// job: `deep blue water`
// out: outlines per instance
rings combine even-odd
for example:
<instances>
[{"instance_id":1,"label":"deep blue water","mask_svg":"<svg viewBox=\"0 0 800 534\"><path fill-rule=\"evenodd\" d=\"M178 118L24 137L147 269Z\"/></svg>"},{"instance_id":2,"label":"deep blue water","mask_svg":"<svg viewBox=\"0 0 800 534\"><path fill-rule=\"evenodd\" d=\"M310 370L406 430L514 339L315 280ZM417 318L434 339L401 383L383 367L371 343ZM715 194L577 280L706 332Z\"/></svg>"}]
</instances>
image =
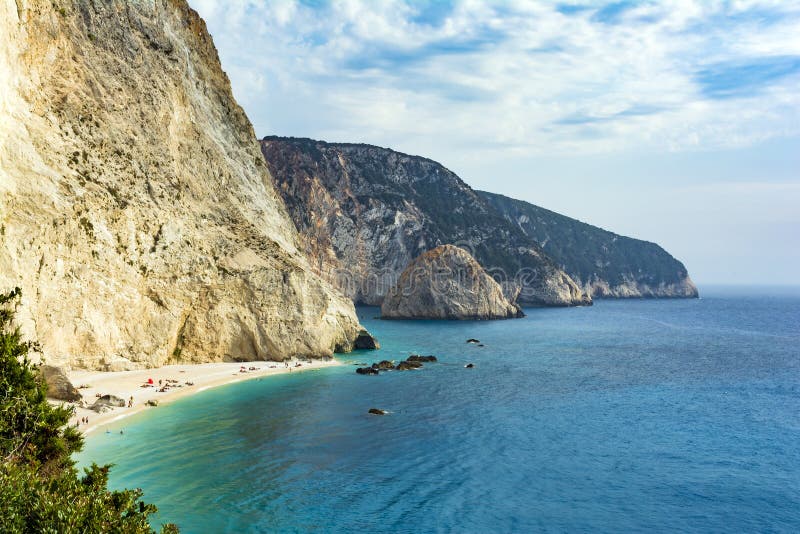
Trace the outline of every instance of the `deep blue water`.
<instances>
[{"instance_id":1,"label":"deep blue water","mask_svg":"<svg viewBox=\"0 0 800 534\"><path fill-rule=\"evenodd\" d=\"M594 307L571 309L531 309L525 319L489 322L378 321L376 308L359 309L364 324L380 339L383 349L343 357L348 362L405 358L409 353L436 354L441 361L419 371L387 373L377 377L355 375L352 365L243 383L212 390L118 423L126 432L91 436L81 459L113 464L111 485L140 487L161 510L157 519L177 522L184 532L362 531L369 532L496 532L745 531L800 532L800 291L727 290L711 288L698 300L598 301ZM370 406L392 411L386 417L366 415ZM465 344L469 337L479 338L486 347Z\"/></svg>"}]
</instances>

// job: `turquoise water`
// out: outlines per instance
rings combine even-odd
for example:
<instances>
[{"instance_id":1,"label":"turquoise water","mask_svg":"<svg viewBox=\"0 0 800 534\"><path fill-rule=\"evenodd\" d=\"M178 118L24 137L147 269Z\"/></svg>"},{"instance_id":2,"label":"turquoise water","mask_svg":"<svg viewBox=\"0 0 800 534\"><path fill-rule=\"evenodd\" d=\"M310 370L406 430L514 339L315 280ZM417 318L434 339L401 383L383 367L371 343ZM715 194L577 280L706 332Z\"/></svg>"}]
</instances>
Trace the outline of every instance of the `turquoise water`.
<instances>
[{"instance_id":1,"label":"turquoise water","mask_svg":"<svg viewBox=\"0 0 800 534\"><path fill-rule=\"evenodd\" d=\"M800 531L800 291L730 290L711 288L698 300L601 301L589 308L528 310L526 319L490 322L374 321L377 308L358 309L364 324L379 337L384 349L341 358L350 363L402 358L411 353L436 354L441 361L418 371L370 376L355 375L352 365L243 383L212 390L110 426L116 433L91 436L81 459L114 464L112 486L140 486L161 510L157 520L177 521L184 532L363 531L369 532L750 531L795 532ZM388 409L390 416L366 415L369 407ZM479 338L486 347L465 344L469 337Z\"/></svg>"}]
</instances>

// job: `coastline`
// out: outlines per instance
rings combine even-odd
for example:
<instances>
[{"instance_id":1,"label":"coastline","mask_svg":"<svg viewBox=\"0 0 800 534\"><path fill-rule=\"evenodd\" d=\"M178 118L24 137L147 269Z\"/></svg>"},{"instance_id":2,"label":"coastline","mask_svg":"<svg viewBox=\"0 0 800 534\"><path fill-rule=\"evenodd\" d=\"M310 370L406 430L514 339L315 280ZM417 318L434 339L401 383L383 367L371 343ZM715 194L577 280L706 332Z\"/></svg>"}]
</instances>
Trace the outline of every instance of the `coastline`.
<instances>
[{"instance_id":1,"label":"coastline","mask_svg":"<svg viewBox=\"0 0 800 534\"><path fill-rule=\"evenodd\" d=\"M112 372L76 370L67 373L70 380L79 389L87 406L93 404L98 395L114 395L127 401L133 396L133 405L129 407L116 407L104 413L98 413L88 408L82 408L73 403L63 403L75 406L75 413L68 423L74 426L84 417L88 417L88 424L79 424L78 428L86 436L103 426L149 409L159 408L146 405L147 401L156 400L160 406L212 388L253 379L342 365L337 359L302 361L293 359L287 360L288 366L283 362L260 361L170 365L152 369ZM179 382L163 392L159 392L159 379L165 385L167 379ZM140 387L152 378L155 387ZM61 401L49 400L60 405ZM242 366L247 372L240 372Z\"/></svg>"}]
</instances>

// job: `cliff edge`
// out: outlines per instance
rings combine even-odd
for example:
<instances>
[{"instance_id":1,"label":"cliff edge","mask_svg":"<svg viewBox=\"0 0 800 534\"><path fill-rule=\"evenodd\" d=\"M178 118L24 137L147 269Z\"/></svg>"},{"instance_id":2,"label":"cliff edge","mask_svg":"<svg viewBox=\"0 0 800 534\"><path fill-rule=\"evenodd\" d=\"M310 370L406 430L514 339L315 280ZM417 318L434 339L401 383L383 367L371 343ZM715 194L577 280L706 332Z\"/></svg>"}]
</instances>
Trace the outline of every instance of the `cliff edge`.
<instances>
[{"instance_id":1,"label":"cliff edge","mask_svg":"<svg viewBox=\"0 0 800 534\"><path fill-rule=\"evenodd\" d=\"M454 173L435 161L369 145L325 142L299 138L265 137L261 143L262 151L281 195L300 233L314 268L356 302L378 305L409 263L426 251L444 244L454 244L469 251L476 260L500 282L506 292L525 304L535 306L566 306L590 304L592 300L542 250L537 243L504 218Z\"/></svg>"},{"instance_id":2,"label":"cliff edge","mask_svg":"<svg viewBox=\"0 0 800 534\"><path fill-rule=\"evenodd\" d=\"M184 0L90 1L0 0L0 287L22 286L24 298L19 316L25 335L41 341L47 363L95 369L130 369L171 363L323 356L350 348L360 329L352 303L310 270L293 224L274 189L249 120L234 99L205 24Z\"/></svg>"},{"instance_id":3,"label":"cliff edge","mask_svg":"<svg viewBox=\"0 0 800 534\"><path fill-rule=\"evenodd\" d=\"M579 284L592 298L696 298L699 292L691 279L685 266L657 244L616 234L526 202L492 193L477 191L485 199L509 221L516 225L527 235L536 240L547 254Z\"/></svg>"}]
</instances>

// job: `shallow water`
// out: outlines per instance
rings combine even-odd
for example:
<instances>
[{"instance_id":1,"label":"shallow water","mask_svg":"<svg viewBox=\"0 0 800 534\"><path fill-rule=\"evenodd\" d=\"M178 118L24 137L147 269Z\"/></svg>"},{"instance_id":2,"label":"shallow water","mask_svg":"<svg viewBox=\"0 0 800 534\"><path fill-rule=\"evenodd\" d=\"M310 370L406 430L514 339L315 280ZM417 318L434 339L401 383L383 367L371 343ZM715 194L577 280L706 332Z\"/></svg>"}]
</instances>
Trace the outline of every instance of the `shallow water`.
<instances>
[{"instance_id":1,"label":"shallow water","mask_svg":"<svg viewBox=\"0 0 800 534\"><path fill-rule=\"evenodd\" d=\"M350 363L405 358L409 353L436 354L441 361L418 371L386 373L376 377L356 375L352 365L241 383L205 392L109 426L113 433L92 435L80 460L114 464L112 486L139 486L161 510L157 519L177 522L184 532L351 531L387 532L672 531L800 531L800 291L708 289L698 300L598 301L594 307L571 309L530 309L526 319L488 322L378 321L376 308L358 309L363 322L384 345L381 351L352 354L341 359ZM369 407L388 409L388 416L368 416ZM470 337L480 338L485 348L464 343Z\"/></svg>"}]
</instances>

